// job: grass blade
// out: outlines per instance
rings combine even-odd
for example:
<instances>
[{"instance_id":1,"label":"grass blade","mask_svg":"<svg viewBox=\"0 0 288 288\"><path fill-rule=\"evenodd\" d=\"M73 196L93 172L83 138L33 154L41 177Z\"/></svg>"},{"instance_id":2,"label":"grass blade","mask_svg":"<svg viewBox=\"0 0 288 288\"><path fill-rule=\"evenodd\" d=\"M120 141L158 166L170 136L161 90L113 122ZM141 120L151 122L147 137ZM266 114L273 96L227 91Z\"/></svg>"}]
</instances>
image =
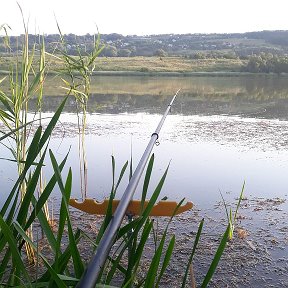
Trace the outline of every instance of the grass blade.
<instances>
[{"instance_id":1,"label":"grass blade","mask_svg":"<svg viewBox=\"0 0 288 288\"><path fill-rule=\"evenodd\" d=\"M84 266L78 249L74 238L73 233L71 222L69 215L69 210L68 201L70 197L72 184L72 176L71 167L69 170L66 182L64 187L59 167L55 157L52 151L51 150L49 151L51 160L54 171L60 190L62 194L63 206L64 206L63 211L62 209L64 215L63 219L67 218L68 232L69 239L69 243L70 249L71 247L73 261L75 272L76 277L81 278L81 277L84 272Z\"/></svg>"},{"instance_id":2,"label":"grass blade","mask_svg":"<svg viewBox=\"0 0 288 288\"><path fill-rule=\"evenodd\" d=\"M162 277L170 261L174 247L175 243L175 235L173 235L171 240L170 241L166 251L162 266L161 270L159 274L157 282L155 286L155 287L159 287L159 284Z\"/></svg>"},{"instance_id":3,"label":"grass blade","mask_svg":"<svg viewBox=\"0 0 288 288\"><path fill-rule=\"evenodd\" d=\"M147 273L147 279L145 282L144 288L147 288L154 287L155 280L157 273L161 257L165 241L166 237L166 230L165 233L163 235L159 245L156 251L154 257L153 255L152 261L150 265L149 269Z\"/></svg>"},{"instance_id":4,"label":"grass blade","mask_svg":"<svg viewBox=\"0 0 288 288\"><path fill-rule=\"evenodd\" d=\"M29 282L30 282L30 278L24 264L22 260L22 258L18 249L14 235L13 235L11 227L8 226L0 214L0 224L1 230L9 245L9 250L10 248L13 259L13 264L17 267L18 267L25 277L25 279Z\"/></svg>"},{"instance_id":5,"label":"grass blade","mask_svg":"<svg viewBox=\"0 0 288 288\"><path fill-rule=\"evenodd\" d=\"M55 175L53 175L50 180L41 194L41 195L38 200L35 204L34 208L30 215L29 219L28 219L24 228L25 231L30 225L31 225L35 218L41 210L44 205L48 199L57 181ZM62 170L67 160L70 149L61 163L60 163L59 167L61 173Z\"/></svg>"},{"instance_id":6,"label":"grass blade","mask_svg":"<svg viewBox=\"0 0 288 288\"><path fill-rule=\"evenodd\" d=\"M25 232L22 228L20 224L18 222L14 222L14 226L15 228L25 241L30 244L37 253L39 257L40 256L43 261L45 265L48 269L52 278L55 282L59 288L66 288L66 287L65 283L61 280L56 272L50 265L47 259L38 251L37 250L37 248L31 239L27 236Z\"/></svg>"},{"instance_id":7,"label":"grass blade","mask_svg":"<svg viewBox=\"0 0 288 288\"><path fill-rule=\"evenodd\" d=\"M58 269L57 270L58 275L64 273L64 271L67 267L69 260L71 257L71 250L69 244L68 246L61 256L60 254L58 260L57 258L51 267L54 269ZM40 279L37 280L40 282L47 282L51 278L49 270L42 275ZM78 243L81 237L81 231L78 229L77 229L74 235L75 242Z\"/></svg>"},{"instance_id":8,"label":"grass blade","mask_svg":"<svg viewBox=\"0 0 288 288\"><path fill-rule=\"evenodd\" d=\"M39 150L41 150L44 145L50 136L51 136L52 132L52 131L57 123L61 114L65 104L67 100L68 96L67 95L60 105L54 114L52 118L46 128L39 142Z\"/></svg>"},{"instance_id":9,"label":"grass blade","mask_svg":"<svg viewBox=\"0 0 288 288\"><path fill-rule=\"evenodd\" d=\"M143 219L146 219L149 215L158 198L161 191L167 175L169 167L169 164L159 182L150 199L150 200L142 214Z\"/></svg>"},{"instance_id":10,"label":"grass blade","mask_svg":"<svg viewBox=\"0 0 288 288\"><path fill-rule=\"evenodd\" d=\"M144 204L146 197L149 184L151 176L152 170L153 170L154 158L154 153L153 153L149 161L146 172L143 187L141 201L141 212L140 216L142 213L144 208Z\"/></svg>"},{"instance_id":11,"label":"grass blade","mask_svg":"<svg viewBox=\"0 0 288 288\"><path fill-rule=\"evenodd\" d=\"M234 215L234 222L235 222L237 217L238 211L240 207L241 201L242 201L245 187L245 180L244 183L243 183L241 191L237 205Z\"/></svg>"},{"instance_id":12,"label":"grass blade","mask_svg":"<svg viewBox=\"0 0 288 288\"><path fill-rule=\"evenodd\" d=\"M21 203L21 204L17 218L17 221L22 225L26 220L29 209L30 203L31 205L31 200L36 189L40 175L42 167L46 153L46 150L45 150L39 162L39 165L37 165L32 177L28 183L28 184L25 195Z\"/></svg>"},{"instance_id":13,"label":"grass blade","mask_svg":"<svg viewBox=\"0 0 288 288\"><path fill-rule=\"evenodd\" d=\"M189 257L188 264L187 264L185 273L183 279L181 288L185 288L186 283L188 275L190 265L191 265L193 258L194 255L200 238L202 231L204 223L204 218L203 218L200 223L198 229L194 243L192 251Z\"/></svg>"},{"instance_id":14,"label":"grass blade","mask_svg":"<svg viewBox=\"0 0 288 288\"><path fill-rule=\"evenodd\" d=\"M228 237L230 229L230 224L229 224L222 238L212 262L207 273L201 286L203 288L207 287L208 284L212 278L213 275L216 269L222 255L226 246L227 240L228 242Z\"/></svg>"}]
</instances>

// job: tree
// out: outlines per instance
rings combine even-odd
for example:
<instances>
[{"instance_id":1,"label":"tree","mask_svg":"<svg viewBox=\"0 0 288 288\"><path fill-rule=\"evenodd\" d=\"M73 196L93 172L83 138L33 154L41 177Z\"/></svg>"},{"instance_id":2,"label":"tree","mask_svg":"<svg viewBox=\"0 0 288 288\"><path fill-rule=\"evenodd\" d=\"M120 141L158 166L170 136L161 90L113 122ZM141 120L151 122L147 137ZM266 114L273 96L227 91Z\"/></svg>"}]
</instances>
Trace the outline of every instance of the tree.
<instances>
[{"instance_id":1,"label":"tree","mask_svg":"<svg viewBox=\"0 0 288 288\"><path fill-rule=\"evenodd\" d=\"M193 57L195 59L205 59L206 58L205 54L201 52L198 52L194 54Z\"/></svg>"},{"instance_id":2,"label":"tree","mask_svg":"<svg viewBox=\"0 0 288 288\"><path fill-rule=\"evenodd\" d=\"M166 52L162 49L157 49L154 54L154 56L164 57L167 56L167 52Z\"/></svg>"},{"instance_id":3,"label":"tree","mask_svg":"<svg viewBox=\"0 0 288 288\"><path fill-rule=\"evenodd\" d=\"M120 49L118 52L118 56L123 57L130 57L131 55L131 50L127 49Z\"/></svg>"},{"instance_id":4,"label":"tree","mask_svg":"<svg viewBox=\"0 0 288 288\"><path fill-rule=\"evenodd\" d=\"M113 46L107 45L103 50L101 54L102 56L111 57L116 57L118 53L117 52L117 48Z\"/></svg>"}]
</instances>

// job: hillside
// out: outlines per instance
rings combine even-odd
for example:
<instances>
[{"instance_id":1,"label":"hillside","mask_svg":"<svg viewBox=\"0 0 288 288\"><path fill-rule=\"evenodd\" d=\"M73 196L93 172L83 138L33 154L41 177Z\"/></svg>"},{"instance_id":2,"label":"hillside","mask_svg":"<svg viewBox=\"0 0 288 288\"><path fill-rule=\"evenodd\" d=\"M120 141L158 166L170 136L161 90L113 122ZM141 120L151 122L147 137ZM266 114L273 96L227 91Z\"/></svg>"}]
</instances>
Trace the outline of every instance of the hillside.
<instances>
[{"instance_id":1,"label":"hillside","mask_svg":"<svg viewBox=\"0 0 288 288\"><path fill-rule=\"evenodd\" d=\"M184 56L194 58L208 57L217 58L246 58L252 54L269 53L280 55L284 55L288 53L288 31L263 31L257 32L226 34L176 34L154 35L142 36L132 35L124 36L120 34L104 34L100 35L100 42L106 46L102 52L101 56L118 56L122 57L135 56L163 56L167 55L172 56ZM79 47L88 51L92 47L94 39L94 35L87 34L82 36L78 36L73 34L64 35L71 55L76 54ZM45 35L46 49L51 52L54 50L56 43L60 41L58 33L51 35ZM10 47L14 52L20 47L23 40L21 36L10 36ZM34 35L29 35L30 43L37 42L38 37ZM5 52L3 41L1 41L0 48L0 52Z\"/></svg>"},{"instance_id":2,"label":"hillside","mask_svg":"<svg viewBox=\"0 0 288 288\"><path fill-rule=\"evenodd\" d=\"M64 46L68 54L72 56L84 55L92 51L97 37L97 45L103 48L97 61L96 71L141 72L157 73L170 72L190 73L201 72L227 72L240 73L244 72L261 73L288 73L288 31L263 31L257 32L226 34L173 34L140 36L134 35L124 36L120 34L86 35L79 36L72 34L64 35L65 45L61 43L59 34L48 35L44 36L46 51L54 55L60 53ZM24 38L23 36L10 36L9 41L9 48L7 48L7 38L0 39L0 72L8 71L10 66L15 60L15 54L22 49ZM29 48L39 50L39 35L29 34ZM62 65L55 56L50 63L50 72L62 69Z\"/></svg>"}]
</instances>

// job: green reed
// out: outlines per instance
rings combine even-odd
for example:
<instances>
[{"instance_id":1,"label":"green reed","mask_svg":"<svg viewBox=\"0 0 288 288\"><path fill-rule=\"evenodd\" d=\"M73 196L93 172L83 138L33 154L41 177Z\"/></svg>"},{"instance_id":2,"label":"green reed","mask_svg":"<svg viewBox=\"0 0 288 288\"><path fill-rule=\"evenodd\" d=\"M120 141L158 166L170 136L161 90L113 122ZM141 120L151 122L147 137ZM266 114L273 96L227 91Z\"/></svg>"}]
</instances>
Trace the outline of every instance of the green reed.
<instances>
[{"instance_id":1,"label":"green reed","mask_svg":"<svg viewBox=\"0 0 288 288\"><path fill-rule=\"evenodd\" d=\"M29 101L41 83L44 67L40 68L38 72L33 69L33 64L35 53L35 45L29 50L28 28L25 22L21 7L18 5L22 16L24 32L24 39L21 53L17 52L15 64L10 66L10 72L8 76L9 82L9 91L7 92L0 91L0 100L8 112L2 109L1 110L1 119L7 130L13 133L13 141L8 148L11 152L17 164L18 175L21 175L25 166L27 154L29 131L27 124L28 122L28 113ZM27 186L26 180L21 183L20 196L19 196L22 202L25 197ZM31 245L26 245L27 253L31 262L34 258L34 253L30 246ZM27 233L30 233L30 237L32 237L32 230L28 230ZM9 41L5 40L8 49L9 47ZM40 55L40 62L44 61L43 60Z\"/></svg>"},{"instance_id":2,"label":"green reed","mask_svg":"<svg viewBox=\"0 0 288 288\"><path fill-rule=\"evenodd\" d=\"M44 189L38 200L35 195L47 149L47 143L58 120L66 100L66 98L50 121L43 133L40 125L35 133L30 145L27 150L26 160L23 164L23 169L13 187L0 211L0 249L2 262L0 266L0 281L6 285L15 286L20 285L21 282L30 287L32 286L31 278L26 269L25 258L22 252L23 245L27 243L29 246L37 255L36 260L40 256L39 251L35 250L35 244L31 236L28 232L37 217L45 234L52 248L56 248L55 241L52 240L54 236L43 211L43 208L56 183L56 179L54 175ZM26 189L25 194L21 202L19 202L19 196L21 192L23 183L25 183ZM0 142L12 136L8 133L1 137ZM61 165L61 170L67 158L66 156ZM43 151L41 158L37 160L42 149ZM31 210L28 208L32 206Z\"/></svg>"},{"instance_id":3,"label":"green reed","mask_svg":"<svg viewBox=\"0 0 288 288\"><path fill-rule=\"evenodd\" d=\"M230 209L228 209L227 204L221 192L220 193L221 197L223 201L223 205L224 205L227 218L229 227L230 227L228 236L229 240L232 240L236 222L239 208L240 208L241 200L242 202L245 186L245 182L244 180L241 191L236 207L234 214L233 216L232 206Z\"/></svg>"},{"instance_id":4,"label":"green reed","mask_svg":"<svg viewBox=\"0 0 288 288\"><path fill-rule=\"evenodd\" d=\"M66 90L68 95L72 94L75 97L77 106L78 132L79 141L78 144L79 159L80 179L80 186L82 197L85 200L87 193L87 186L88 182L87 177L88 171L88 167L85 144L85 134L87 123L87 106L90 95L91 77L92 76L96 66L96 59L103 49L105 47L100 47L100 34L96 37L94 34L93 50L89 53L86 52L84 43L78 43L77 48L77 56L70 56L65 37L62 33L58 22L56 21L60 37L60 42L56 52L60 55L60 59L63 63L63 68L59 71L63 82L65 85L64 89Z\"/></svg>"}]
</instances>

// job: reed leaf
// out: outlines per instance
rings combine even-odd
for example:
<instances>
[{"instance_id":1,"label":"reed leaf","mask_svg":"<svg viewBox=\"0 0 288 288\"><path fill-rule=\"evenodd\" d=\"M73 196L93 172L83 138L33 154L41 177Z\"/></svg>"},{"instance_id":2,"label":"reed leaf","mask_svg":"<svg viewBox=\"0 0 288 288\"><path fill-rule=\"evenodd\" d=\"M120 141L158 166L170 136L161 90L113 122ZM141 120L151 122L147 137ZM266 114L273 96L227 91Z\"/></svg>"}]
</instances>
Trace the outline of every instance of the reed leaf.
<instances>
[{"instance_id":1,"label":"reed leaf","mask_svg":"<svg viewBox=\"0 0 288 288\"><path fill-rule=\"evenodd\" d=\"M69 261L71 257L71 250L70 245L68 245L65 250L59 257L60 258L55 259L55 261L51 266L58 274L59 275L63 274L67 267ZM47 282L51 278L49 270L48 270L37 280L40 282ZM78 243L81 238L81 233L80 229L77 229L74 235L75 242Z\"/></svg>"},{"instance_id":2,"label":"reed leaf","mask_svg":"<svg viewBox=\"0 0 288 288\"><path fill-rule=\"evenodd\" d=\"M27 281L28 286L31 281L30 282L30 277L22 260L22 259L19 249L18 251L17 243L16 243L14 235L13 235L11 227L8 226L0 214L0 223L1 231L6 239L7 243L9 244L9 248L11 252L13 259L13 265L19 269L23 274L25 278L28 282Z\"/></svg>"},{"instance_id":3,"label":"reed leaf","mask_svg":"<svg viewBox=\"0 0 288 288\"><path fill-rule=\"evenodd\" d=\"M147 219L141 235L140 240L134 255L133 254L134 262L134 270L132 274L133 279L135 278L139 264L140 264L141 259L146 243L148 239L153 226L153 222L151 220Z\"/></svg>"},{"instance_id":4,"label":"reed leaf","mask_svg":"<svg viewBox=\"0 0 288 288\"><path fill-rule=\"evenodd\" d=\"M154 158L154 152L150 158L146 171L143 187L141 199L141 212L140 216L142 213L144 208L144 204L146 199L147 192L150 180L152 171L153 170Z\"/></svg>"},{"instance_id":5,"label":"reed leaf","mask_svg":"<svg viewBox=\"0 0 288 288\"><path fill-rule=\"evenodd\" d=\"M169 264L172 254L175 244L175 235L173 235L168 245L164 258L163 262L155 287L159 287L160 281Z\"/></svg>"},{"instance_id":6,"label":"reed leaf","mask_svg":"<svg viewBox=\"0 0 288 288\"><path fill-rule=\"evenodd\" d=\"M110 263L112 263L112 266L106 277L105 282L106 284L110 284L110 283L115 275L115 273L117 269L123 273L125 275L127 274L127 270L122 266L120 264L121 259L122 261L123 256L127 249L128 245L128 243L126 243L122 248L120 252L116 258L117 259L114 259L110 257L109 258Z\"/></svg>"},{"instance_id":7,"label":"reed leaf","mask_svg":"<svg viewBox=\"0 0 288 288\"><path fill-rule=\"evenodd\" d=\"M134 219L130 222L124 226L122 227L120 227L119 231L118 231L116 240L118 240L124 236L126 236L129 231L134 230L137 225L139 225L139 222L141 218L136 218Z\"/></svg>"},{"instance_id":8,"label":"reed leaf","mask_svg":"<svg viewBox=\"0 0 288 288\"><path fill-rule=\"evenodd\" d=\"M63 109L65 104L67 100L67 96L66 96L54 114L46 128L39 142L39 150L42 149L42 148L51 135L54 128L58 121Z\"/></svg>"},{"instance_id":9,"label":"reed leaf","mask_svg":"<svg viewBox=\"0 0 288 288\"><path fill-rule=\"evenodd\" d=\"M37 202L34 201L33 206L34 204L34 208L30 215L30 216L26 223L24 230L25 230L31 225L35 218L41 210L44 205L47 201L57 181L55 175L53 175L50 180L47 184L39 198ZM60 163L59 167L60 173L64 167L68 157L70 151L70 149L61 163Z\"/></svg>"},{"instance_id":10,"label":"reed leaf","mask_svg":"<svg viewBox=\"0 0 288 288\"><path fill-rule=\"evenodd\" d=\"M23 160L18 161L14 159L12 159L4 158L0 157L0 160L2 160L15 163L20 163L24 164L27 162ZM32 166L36 166L39 165L39 162L34 162L30 165ZM44 162L42 165L43 166L45 166ZM10 151L12 150L10 149L9 149Z\"/></svg>"},{"instance_id":11,"label":"reed leaf","mask_svg":"<svg viewBox=\"0 0 288 288\"><path fill-rule=\"evenodd\" d=\"M62 194L62 203L64 208L61 210L64 215L63 219L67 219L68 232L69 240L69 245L71 248L74 268L76 277L79 278L81 277L84 271L84 266L78 249L74 238L73 233L71 221L69 215L69 208L68 203L70 196L71 192L72 178L72 173L70 168L65 185L66 186L64 186L59 167L55 157L52 151L50 149L49 151L50 157L54 171L60 190Z\"/></svg>"},{"instance_id":12,"label":"reed leaf","mask_svg":"<svg viewBox=\"0 0 288 288\"><path fill-rule=\"evenodd\" d=\"M116 167L115 163L115 159L113 155L112 155L111 159L112 163L112 186L110 194L109 199L108 205L105 217L103 222L100 228L96 239L96 243L99 243L111 219L112 215L112 202L115 197L118 187L121 182L127 168L128 164L126 161L122 168L115 187L115 167Z\"/></svg>"},{"instance_id":13,"label":"reed leaf","mask_svg":"<svg viewBox=\"0 0 288 288\"><path fill-rule=\"evenodd\" d=\"M3 218L4 217L7 215L5 215L8 208L9 208L8 214L5 220L8 225L10 225L15 217L15 213L18 203L18 198L20 191L20 187L17 188L17 185L15 190L14 192L12 189L12 191L9 195L2 208L1 211L0 216L1 214ZM3 236L1 230L0 232L0 250L1 252L4 247L4 245L1 241ZM16 188L18 190L16 192ZM11 205L10 207L8 206ZM13 198L14 196L14 200Z\"/></svg>"},{"instance_id":14,"label":"reed leaf","mask_svg":"<svg viewBox=\"0 0 288 288\"><path fill-rule=\"evenodd\" d=\"M203 288L207 287L207 286L212 278L212 277L214 274L218 264L226 246L227 240L228 242L228 237L230 229L230 224L228 224L227 228L222 238L214 257L212 261L208 271L205 277L201 286Z\"/></svg>"},{"instance_id":15,"label":"reed leaf","mask_svg":"<svg viewBox=\"0 0 288 288\"><path fill-rule=\"evenodd\" d=\"M28 184L26 191L26 192L20 206L19 212L17 217L17 221L22 225L23 225L28 213L30 204L31 204L31 200L33 196L33 194L36 189L40 175L42 167L42 165L44 161L46 153L44 152L40 160L39 165L37 165L32 177Z\"/></svg>"},{"instance_id":16,"label":"reed leaf","mask_svg":"<svg viewBox=\"0 0 288 288\"><path fill-rule=\"evenodd\" d=\"M0 265L0 284L2 280L5 275L5 272L7 268L9 261L11 257L11 249L6 249L6 251L4 257L3 256L2 261Z\"/></svg>"},{"instance_id":17,"label":"reed leaf","mask_svg":"<svg viewBox=\"0 0 288 288\"><path fill-rule=\"evenodd\" d=\"M126 170L128 165L128 161L126 161L122 168L118 179L114 190L114 195L115 195L118 188L121 182Z\"/></svg>"},{"instance_id":18,"label":"reed leaf","mask_svg":"<svg viewBox=\"0 0 288 288\"><path fill-rule=\"evenodd\" d=\"M24 171L28 171L34 161L37 157L39 153L39 143L41 136L42 131L42 127L40 126L39 126L36 131L32 140L31 144L28 149L28 151L25 162L25 165L23 169Z\"/></svg>"},{"instance_id":19,"label":"reed leaf","mask_svg":"<svg viewBox=\"0 0 288 288\"><path fill-rule=\"evenodd\" d=\"M13 103L9 97L7 97L5 93L1 91L0 92L0 101L11 115L14 116L15 116L15 114L12 107ZM4 80L3 78L2 80Z\"/></svg>"},{"instance_id":20,"label":"reed leaf","mask_svg":"<svg viewBox=\"0 0 288 288\"><path fill-rule=\"evenodd\" d=\"M238 201L234 215L234 224L237 219L238 211L240 207L241 201L242 201L245 188L245 186L246 182L244 180L242 187L240 195Z\"/></svg>"},{"instance_id":21,"label":"reed leaf","mask_svg":"<svg viewBox=\"0 0 288 288\"><path fill-rule=\"evenodd\" d=\"M144 210L142 214L142 219L146 219L150 214L150 213L158 198L161 191L167 175L169 167L169 164L159 182L152 195L148 203L146 208Z\"/></svg>"},{"instance_id":22,"label":"reed leaf","mask_svg":"<svg viewBox=\"0 0 288 288\"><path fill-rule=\"evenodd\" d=\"M153 255L152 261L148 270L147 275L149 275L146 279L145 283L143 287L146 288L154 287L155 283L155 281L159 265L163 249L167 233L166 230L163 235L159 245L156 251L154 257Z\"/></svg>"},{"instance_id":23,"label":"reed leaf","mask_svg":"<svg viewBox=\"0 0 288 288\"><path fill-rule=\"evenodd\" d=\"M54 235L51 227L46 216L42 210L41 208L36 214L36 211L35 206L37 206L37 203L35 197L32 201L33 205L34 205L34 209L30 215L29 220L30 221L26 223L23 230L25 231L29 228L31 224L30 222L33 217L34 219L36 215L38 219L42 230L53 252L55 253L57 249L57 244L56 239ZM35 214L33 213L34 211L35 213ZM36 201L36 205L35 203Z\"/></svg>"},{"instance_id":24,"label":"reed leaf","mask_svg":"<svg viewBox=\"0 0 288 288\"><path fill-rule=\"evenodd\" d=\"M1 137L0 138L0 142L14 134L16 134L14 133L26 127L36 121L37 120L32 120L34 121L30 121L25 124L21 125L18 127L14 129L11 129L11 131L6 133L6 134Z\"/></svg>"},{"instance_id":25,"label":"reed leaf","mask_svg":"<svg viewBox=\"0 0 288 288\"><path fill-rule=\"evenodd\" d=\"M60 278L56 272L50 265L47 259L38 251L36 246L26 234L24 230L23 230L21 226L18 222L14 222L14 226L15 228L25 241L30 244L32 248L36 251L37 251L38 256L41 257L42 260L49 271L51 276L53 280L59 288L66 288L66 286L65 284Z\"/></svg>"},{"instance_id":26,"label":"reed leaf","mask_svg":"<svg viewBox=\"0 0 288 288\"><path fill-rule=\"evenodd\" d=\"M186 283L189 271L189 268L192 263L193 259L197 246L199 242L203 227L204 223L204 218L203 218L200 223L198 229L195 239L192 251L189 257L188 264L187 264L185 272L182 283L181 288L185 288Z\"/></svg>"}]
</instances>

